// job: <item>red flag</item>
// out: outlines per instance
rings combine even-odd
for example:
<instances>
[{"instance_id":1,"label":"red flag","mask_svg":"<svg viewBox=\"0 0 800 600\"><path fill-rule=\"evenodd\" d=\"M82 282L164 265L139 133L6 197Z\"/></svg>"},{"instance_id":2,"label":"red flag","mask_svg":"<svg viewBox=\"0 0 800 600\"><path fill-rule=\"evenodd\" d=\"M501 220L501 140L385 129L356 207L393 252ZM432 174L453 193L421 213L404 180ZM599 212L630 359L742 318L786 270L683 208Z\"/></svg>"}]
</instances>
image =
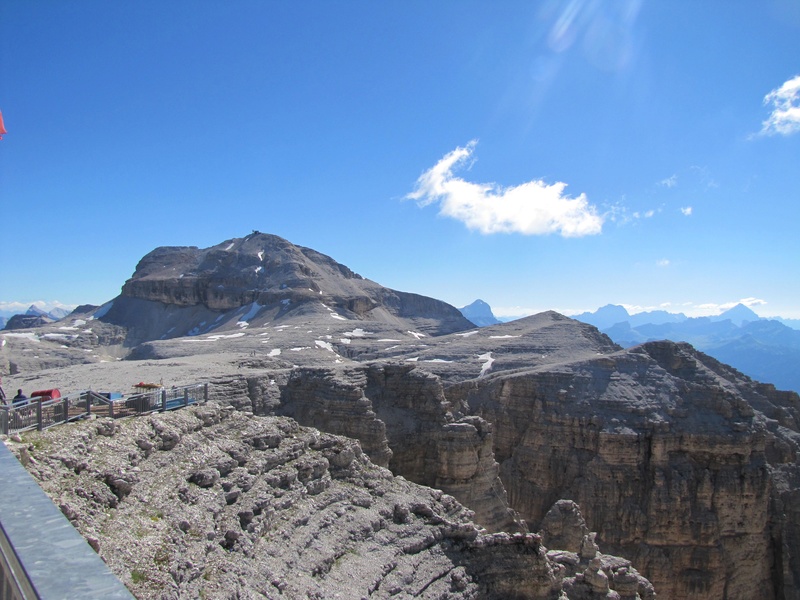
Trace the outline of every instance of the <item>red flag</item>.
<instances>
[{"instance_id":1,"label":"red flag","mask_svg":"<svg viewBox=\"0 0 800 600\"><path fill-rule=\"evenodd\" d=\"M0 110L0 139L2 139L2 135L7 133L6 129L5 131L2 115L2 113Z\"/></svg>"}]
</instances>

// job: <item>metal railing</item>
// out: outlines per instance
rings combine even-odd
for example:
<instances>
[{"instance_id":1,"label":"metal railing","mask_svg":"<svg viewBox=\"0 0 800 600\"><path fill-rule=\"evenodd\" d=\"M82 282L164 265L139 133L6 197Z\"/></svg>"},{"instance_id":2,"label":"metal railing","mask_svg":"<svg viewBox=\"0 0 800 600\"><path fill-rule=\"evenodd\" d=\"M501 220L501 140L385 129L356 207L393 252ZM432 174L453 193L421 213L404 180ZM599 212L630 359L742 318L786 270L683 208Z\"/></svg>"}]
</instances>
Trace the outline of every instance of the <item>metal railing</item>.
<instances>
[{"instance_id":1,"label":"metal railing","mask_svg":"<svg viewBox=\"0 0 800 600\"><path fill-rule=\"evenodd\" d=\"M83 391L52 399L44 400L34 398L25 403L0 407L0 433L7 434L36 429L40 431L55 426L94 415L114 418L168 411L208 401L208 383L169 388L159 388L121 398L111 398L90 390Z\"/></svg>"},{"instance_id":2,"label":"metal railing","mask_svg":"<svg viewBox=\"0 0 800 600\"><path fill-rule=\"evenodd\" d=\"M4 444L0 442L0 553L0 600L133 600L133 596L83 538Z\"/></svg>"}]
</instances>

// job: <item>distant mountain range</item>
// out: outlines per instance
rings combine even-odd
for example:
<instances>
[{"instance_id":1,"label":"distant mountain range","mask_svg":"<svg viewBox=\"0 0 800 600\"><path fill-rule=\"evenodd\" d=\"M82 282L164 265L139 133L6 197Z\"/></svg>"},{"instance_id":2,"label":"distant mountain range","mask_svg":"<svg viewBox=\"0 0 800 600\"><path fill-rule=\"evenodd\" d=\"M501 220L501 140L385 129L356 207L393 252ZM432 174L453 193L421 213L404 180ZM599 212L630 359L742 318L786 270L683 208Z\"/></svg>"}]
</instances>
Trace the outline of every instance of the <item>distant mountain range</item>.
<instances>
[{"instance_id":1,"label":"distant mountain range","mask_svg":"<svg viewBox=\"0 0 800 600\"><path fill-rule=\"evenodd\" d=\"M651 341L664 340L689 343L699 350L735 368L753 379L774 384L778 389L800 391L800 319L762 318L745 305L739 304L716 316L692 318L680 313L672 313L661 310L630 314L623 306L610 304L591 312L585 312L571 317L577 320L595 326L618 344L626 348ZM501 323L493 314L490 305L482 300L476 301L459 309L464 316L479 327Z\"/></svg>"},{"instance_id":2,"label":"distant mountain range","mask_svg":"<svg viewBox=\"0 0 800 600\"><path fill-rule=\"evenodd\" d=\"M666 339L677 342L684 341L715 358L732 366L749 376L760 381L772 383L780 389L800 391L800 333L798 320L773 318L769 319L762 318L746 306L739 304L717 316L695 318L659 310L630 315L624 307L617 305L607 305L594 312L586 312L572 317L578 320L594 325L614 341L625 348L649 341Z\"/></svg>"},{"instance_id":3,"label":"distant mountain range","mask_svg":"<svg viewBox=\"0 0 800 600\"><path fill-rule=\"evenodd\" d=\"M0 329L19 329L39 326L57 321L69 315L72 311L61 308L55 308L48 312L41 309L32 304L25 313L0 316Z\"/></svg>"}]
</instances>

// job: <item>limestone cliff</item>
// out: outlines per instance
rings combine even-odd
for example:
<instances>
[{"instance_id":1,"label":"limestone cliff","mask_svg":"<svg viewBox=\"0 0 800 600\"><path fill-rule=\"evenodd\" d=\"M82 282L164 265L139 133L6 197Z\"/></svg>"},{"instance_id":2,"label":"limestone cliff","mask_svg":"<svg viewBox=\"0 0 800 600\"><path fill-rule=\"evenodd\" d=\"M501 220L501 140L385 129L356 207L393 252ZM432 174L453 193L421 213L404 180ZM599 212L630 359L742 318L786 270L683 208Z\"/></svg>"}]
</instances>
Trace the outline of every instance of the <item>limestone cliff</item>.
<instances>
[{"instance_id":1,"label":"limestone cliff","mask_svg":"<svg viewBox=\"0 0 800 600\"><path fill-rule=\"evenodd\" d=\"M387 470L371 464L355 441L306 428L287 418L263 418L211 404L174 412L118 421L90 420L38 433L34 432L7 442L25 466L137 598L405 598L575 600L586 598L653 599L652 586L623 560L599 554L591 564L548 552L537 534L482 533L470 520L471 513L446 494L393 477Z\"/></svg>"},{"instance_id":2,"label":"limestone cliff","mask_svg":"<svg viewBox=\"0 0 800 600\"><path fill-rule=\"evenodd\" d=\"M653 582L659 593L670 598L777 598L796 585L773 568L777 560L787 566L797 564L796 516L790 508L790 485L786 485L777 509L771 473L782 466L795 473L797 400L751 381L686 345L658 342L557 368L538 369L455 385L447 390L448 397L494 425L494 449L511 505L531 524L538 525L558 498L575 499L603 546L630 558Z\"/></svg>"},{"instance_id":3,"label":"limestone cliff","mask_svg":"<svg viewBox=\"0 0 800 600\"><path fill-rule=\"evenodd\" d=\"M509 508L492 450L491 426L479 417L454 415L447 404L440 378L412 365L388 365L353 368L329 369L298 368L293 370L284 385L271 386L249 382L248 389L267 394L276 387L281 388L278 404L256 397L255 403L270 407L277 414L291 416L303 424L358 439L371 460L415 482L440 489L467 503L476 514L477 522L493 531L519 531L525 527Z\"/></svg>"}]
</instances>

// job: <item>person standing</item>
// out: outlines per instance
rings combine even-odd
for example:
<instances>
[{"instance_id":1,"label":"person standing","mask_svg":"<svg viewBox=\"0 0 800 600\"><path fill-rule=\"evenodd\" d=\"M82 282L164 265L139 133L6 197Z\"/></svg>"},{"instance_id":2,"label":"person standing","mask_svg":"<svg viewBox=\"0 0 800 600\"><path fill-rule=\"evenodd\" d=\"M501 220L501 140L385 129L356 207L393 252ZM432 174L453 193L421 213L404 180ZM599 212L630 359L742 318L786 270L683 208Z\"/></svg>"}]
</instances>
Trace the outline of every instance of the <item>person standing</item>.
<instances>
[{"instance_id":1,"label":"person standing","mask_svg":"<svg viewBox=\"0 0 800 600\"><path fill-rule=\"evenodd\" d=\"M17 395L13 398L13 404L17 404L25 402L28 398L24 394L22 390L23 389L18 389Z\"/></svg>"}]
</instances>

